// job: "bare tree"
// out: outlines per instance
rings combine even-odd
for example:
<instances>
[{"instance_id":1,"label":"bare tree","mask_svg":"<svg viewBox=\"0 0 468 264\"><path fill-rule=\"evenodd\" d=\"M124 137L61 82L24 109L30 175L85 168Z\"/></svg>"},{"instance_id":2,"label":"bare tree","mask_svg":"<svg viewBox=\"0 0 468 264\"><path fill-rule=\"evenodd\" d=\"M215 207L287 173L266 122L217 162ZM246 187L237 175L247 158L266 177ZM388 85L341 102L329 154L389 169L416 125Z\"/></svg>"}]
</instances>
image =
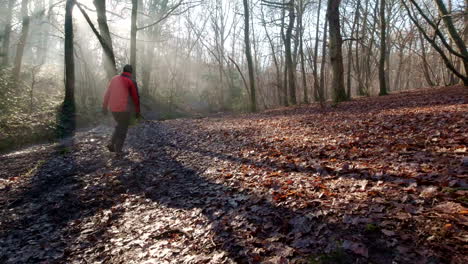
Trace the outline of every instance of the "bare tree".
<instances>
[{"instance_id":1,"label":"bare tree","mask_svg":"<svg viewBox=\"0 0 468 264\"><path fill-rule=\"evenodd\" d=\"M97 38L104 52L104 64L108 79L111 79L117 72L115 64L115 57L114 52L112 46L112 42L109 31L107 25L107 19L102 17L102 13L105 13L105 7L100 4L98 9L97 7L98 13L98 21L101 32L100 34L86 12L80 4L76 3L79 9L85 18L88 24Z\"/></svg>"},{"instance_id":2,"label":"bare tree","mask_svg":"<svg viewBox=\"0 0 468 264\"><path fill-rule=\"evenodd\" d=\"M322 44L322 58L321 62L320 75L319 79L320 79L318 94L319 94L319 99L322 107L323 106L326 99L325 96L325 75L326 65L327 59L326 61L327 55L327 41L328 25L328 21L326 20L324 24L324 34Z\"/></svg>"},{"instance_id":3,"label":"bare tree","mask_svg":"<svg viewBox=\"0 0 468 264\"><path fill-rule=\"evenodd\" d=\"M13 8L16 2L16 0L8 0L8 4L7 11L6 20L3 38L2 49L2 53L3 57L2 61L2 65L7 66L8 66L9 62L9 54L10 42L12 27L12 18Z\"/></svg>"},{"instance_id":4,"label":"bare tree","mask_svg":"<svg viewBox=\"0 0 468 264\"><path fill-rule=\"evenodd\" d=\"M290 0L288 4L288 16L289 20L288 25L286 32L285 39L285 51L286 61L288 72L288 77L289 99L292 105L297 104L296 93L296 79L295 75L296 69L295 64L293 59L292 48L291 41L292 43L292 37L296 15L295 14L295 0Z\"/></svg>"},{"instance_id":5,"label":"bare tree","mask_svg":"<svg viewBox=\"0 0 468 264\"><path fill-rule=\"evenodd\" d=\"M402 0L401 2L406 10L408 15L411 20L422 34L426 40L439 54L447 67L458 77L463 81L464 85L468 86L468 76L460 72L455 66L452 62L449 57L444 50L444 48L451 54L461 58L463 61L465 69L468 67L468 58L465 54L466 54L466 46L464 49L457 44L459 51L457 51L450 46L445 37L440 30L438 25L427 16L422 9L416 2L415 0L410 0L409 4ZM428 32L424 28L418 19L414 14L419 14L429 26L433 29L435 34L434 37L429 36ZM443 45L438 44L436 40L436 36ZM457 32L452 32L451 35L457 36ZM417 10L412 10L409 5L415 9Z\"/></svg>"},{"instance_id":6,"label":"bare tree","mask_svg":"<svg viewBox=\"0 0 468 264\"><path fill-rule=\"evenodd\" d=\"M22 28L20 38L17 45L16 53L15 62L13 70L13 77L18 80L21 70L22 63L24 51L26 45L26 41L29 33L30 21L30 17L28 13L28 8L29 0L22 0L21 5Z\"/></svg>"},{"instance_id":7,"label":"bare tree","mask_svg":"<svg viewBox=\"0 0 468 264\"><path fill-rule=\"evenodd\" d=\"M346 76L347 76L346 86L347 96L351 97L352 76L353 56L353 45L354 41L358 41L361 39L359 38L354 36L359 29L360 14L361 0L357 0L356 7L354 11L354 16L351 28L350 36L348 40L347 64L347 72ZM357 51L358 47L356 47Z\"/></svg>"},{"instance_id":8,"label":"bare tree","mask_svg":"<svg viewBox=\"0 0 468 264\"><path fill-rule=\"evenodd\" d=\"M261 23L264 29L267 40L271 50L271 54L275 68L276 72L276 82L277 92L276 90L277 96L278 104L282 104L281 98L282 88L281 69L276 51L274 42L267 28L267 25L262 5L261 11L262 19Z\"/></svg>"},{"instance_id":9,"label":"bare tree","mask_svg":"<svg viewBox=\"0 0 468 264\"><path fill-rule=\"evenodd\" d=\"M97 18L100 34L102 37L103 41L106 45L104 47L104 53L103 64L107 74L107 78L110 79L117 73L116 67L115 58L112 41L107 21L106 1L94 0L93 3L96 9L97 13Z\"/></svg>"},{"instance_id":10,"label":"bare tree","mask_svg":"<svg viewBox=\"0 0 468 264\"><path fill-rule=\"evenodd\" d=\"M60 118L60 123L61 127L60 136L66 136L71 134L75 129L76 124L75 123L75 74L74 49L74 45L73 18L72 14L73 8L75 4L75 0L67 0L65 8L65 16L64 31L65 35L64 48L65 53L64 57L65 73L65 95L64 100L61 111Z\"/></svg>"},{"instance_id":11,"label":"bare tree","mask_svg":"<svg viewBox=\"0 0 468 264\"><path fill-rule=\"evenodd\" d=\"M34 97L34 89L38 82L38 74L41 70L41 68L43 65L44 64L40 64L32 66L31 71L31 75L30 94L30 113L33 113L34 107L33 101Z\"/></svg>"},{"instance_id":12,"label":"bare tree","mask_svg":"<svg viewBox=\"0 0 468 264\"><path fill-rule=\"evenodd\" d=\"M380 48L379 71L379 86L380 90L379 94L380 96L387 95L387 87L385 68L385 62L387 50L386 41L387 43L386 36L386 28L385 7L386 3L385 0L380 0Z\"/></svg>"},{"instance_id":13,"label":"bare tree","mask_svg":"<svg viewBox=\"0 0 468 264\"><path fill-rule=\"evenodd\" d=\"M309 104L309 99L306 73L305 66L304 43L304 26L303 19L305 11L306 6L308 2L303 0L299 0L298 9L298 29L299 39L298 37L299 45L299 50L301 61L301 66L302 86L304 94L303 102L307 104L308 102Z\"/></svg>"},{"instance_id":14,"label":"bare tree","mask_svg":"<svg viewBox=\"0 0 468 264\"><path fill-rule=\"evenodd\" d=\"M253 62L252 58L250 42L250 32L249 34L250 21L249 23L250 18L249 5L248 0L243 0L244 10L244 22L245 20L244 30L245 52L248 65L249 78L250 88L250 100L251 98L250 106L250 110L253 112L257 111L256 110L255 82Z\"/></svg>"},{"instance_id":15,"label":"bare tree","mask_svg":"<svg viewBox=\"0 0 468 264\"><path fill-rule=\"evenodd\" d=\"M442 0L434 0L434 1L438 8L441 17L448 30L450 37L455 44L458 49L460 53L463 57L462 62L464 66L464 70L468 69L468 52L466 47L466 43L464 41L462 36L460 36L454 25L452 17L447 10L446 6ZM468 77L468 73L465 71L465 77ZM467 85L467 83L464 84ZM466 10L466 5L465 8Z\"/></svg>"},{"instance_id":16,"label":"bare tree","mask_svg":"<svg viewBox=\"0 0 468 264\"><path fill-rule=\"evenodd\" d=\"M317 13L315 33L315 42L313 55L312 64L314 80L314 95L315 99L320 101L322 105L323 101L324 103L324 98L323 87L321 83L318 73L318 65L317 67L318 59L319 40L320 24L320 19L322 3L322 0L319 0L317 9ZM324 35L323 42L322 56L325 57L324 52L326 52L326 32L327 30L326 25L329 24L325 21ZM321 63L322 67L324 66L324 63Z\"/></svg>"},{"instance_id":17,"label":"bare tree","mask_svg":"<svg viewBox=\"0 0 468 264\"><path fill-rule=\"evenodd\" d=\"M133 78L136 78L136 73L137 67L136 63L137 47L137 25L138 5L138 0L132 0L131 19L131 26L130 39L131 37L130 44L130 63L133 67Z\"/></svg>"},{"instance_id":18,"label":"bare tree","mask_svg":"<svg viewBox=\"0 0 468 264\"><path fill-rule=\"evenodd\" d=\"M327 13L327 17L329 24L329 30L330 38L329 36L330 46L330 59L332 67L333 78L332 79L332 86L334 90L334 101L339 102L344 101L348 99L346 93L344 85L344 70L342 52L342 44L343 42L340 29L340 18L339 7L342 0L329 0L328 3Z\"/></svg>"},{"instance_id":19,"label":"bare tree","mask_svg":"<svg viewBox=\"0 0 468 264\"><path fill-rule=\"evenodd\" d=\"M280 31L282 41L284 46L285 46L285 54L284 58L285 64L284 62L283 77L283 105L285 106L289 106L288 93L288 75L289 69L288 71L289 64L287 63L286 56L287 58L286 51L286 45L287 47L286 40L287 36L286 38L285 30L286 26L285 27L286 13L286 8L284 7L285 3L285 0L282 0L282 3L283 7L281 11L281 33Z\"/></svg>"}]
</instances>

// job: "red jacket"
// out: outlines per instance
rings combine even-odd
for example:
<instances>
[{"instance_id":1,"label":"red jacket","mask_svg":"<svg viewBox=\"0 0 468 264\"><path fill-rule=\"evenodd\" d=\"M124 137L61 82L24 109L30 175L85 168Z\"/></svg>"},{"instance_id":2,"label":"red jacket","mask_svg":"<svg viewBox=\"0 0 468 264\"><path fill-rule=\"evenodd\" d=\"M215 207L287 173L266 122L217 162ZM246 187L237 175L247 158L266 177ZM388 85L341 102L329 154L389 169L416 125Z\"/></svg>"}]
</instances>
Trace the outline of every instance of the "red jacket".
<instances>
[{"instance_id":1,"label":"red jacket","mask_svg":"<svg viewBox=\"0 0 468 264\"><path fill-rule=\"evenodd\" d=\"M112 112L133 112L140 113L140 104L137 85L131 78L131 74L126 72L125 72L120 75L113 77L109 83L107 90L104 97L103 108L108 109Z\"/></svg>"}]
</instances>

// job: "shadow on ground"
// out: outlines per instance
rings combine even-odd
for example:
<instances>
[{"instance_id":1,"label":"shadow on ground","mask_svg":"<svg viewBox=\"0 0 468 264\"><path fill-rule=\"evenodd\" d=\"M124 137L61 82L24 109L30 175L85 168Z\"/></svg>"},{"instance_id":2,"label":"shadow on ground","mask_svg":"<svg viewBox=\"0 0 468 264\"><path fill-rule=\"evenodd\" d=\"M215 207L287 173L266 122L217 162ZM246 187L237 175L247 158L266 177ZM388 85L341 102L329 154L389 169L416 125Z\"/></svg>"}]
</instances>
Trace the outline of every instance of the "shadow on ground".
<instances>
[{"instance_id":1,"label":"shadow on ground","mask_svg":"<svg viewBox=\"0 0 468 264\"><path fill-rule=\"evenodd\" d=\"M380 220L387 218L385 211L380 212L377 218L346 219L327 216L322 207L324 201L310 201L307 207L298 209L285 203L279 205L263 192L230 184L216 178L221 174L216 172L225 160L238 166L251 165L267 170L281 170L306 173L318 178L322 172L315 167L299 166L288 167L275 161L261 162L233 155L230 150L216 151L210 144L210 139L205 140L205 145L194 147L189 144L193 136L202 137L204 131L188 136L181 132L167 133L174 129L163 123L149 122L132 130L129 142L131 153L127 158L119 159L113 158L103 151L108 130L95 130L61 143L54 149L44 152L29 152L10 157L0 156L0 164L14 172L14 162L29 159L34 169L29 171L20 168L22 177L1 173L2 179L8 179L8 183L0 185L0 262L11 263L33 263L37 262L64 263L89 261L85 252L94 252L93 261L127 263L131 260L110 254L106 247L117 247L108 231L132 209L121 206L130 195L148 199L153 206L186 211L199 210L206 222L207 232L200 236L195 236L177 228L168 228L167 238L154 234L147 239L182 239L188 246L197 244L204 236L212 236L214 244L197 248L208 256L213 252L222 251L227 255L220 262L255 263L265 262L276 263L369 263L444 263L443 259L434 256L426 249L414 244L412 240L396 237L388 238L376 230ZM366 178L366 171L358 170L346 175L359 179ZM369 198L355 203L373 204ZM328 171L327 174L340 176L340 171ZM253 148L261 147L253 141L249 143ZM182 223L187 227L195 223ZM274 111L265 115L275 115Z\"/></svg>"}]
</instances>

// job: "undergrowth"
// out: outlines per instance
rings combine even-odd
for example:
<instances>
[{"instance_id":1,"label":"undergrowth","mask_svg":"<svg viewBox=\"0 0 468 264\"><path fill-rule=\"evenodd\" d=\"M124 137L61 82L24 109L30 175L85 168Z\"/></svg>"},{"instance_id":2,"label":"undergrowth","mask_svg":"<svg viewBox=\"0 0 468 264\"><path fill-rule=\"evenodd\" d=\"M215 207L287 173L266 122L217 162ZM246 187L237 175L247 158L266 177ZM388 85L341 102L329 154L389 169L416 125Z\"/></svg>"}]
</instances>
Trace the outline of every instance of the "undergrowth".
<instances>
[{"instance_id":1,"label":"undergrowth","mask_svg":"<svg viewBox=\"0 0 468 264\"><path fill-rule=\"evenodd\" d=\"M59 122L60 118L59 114L63 100L63 89L56 89L61 85L59 76L49 75L41 77L41 81L36 84L32 92L31 86L27 74L23 75L21 80L14 80L9 69L0 69L0 152L4 152L29 144L41 142L53 141L59 136L60 130ZM95 107L83 106L79 105L76 115L78 126L85 126L94 122L99 116L98 112Z\"/></svg>"}]
</instances>

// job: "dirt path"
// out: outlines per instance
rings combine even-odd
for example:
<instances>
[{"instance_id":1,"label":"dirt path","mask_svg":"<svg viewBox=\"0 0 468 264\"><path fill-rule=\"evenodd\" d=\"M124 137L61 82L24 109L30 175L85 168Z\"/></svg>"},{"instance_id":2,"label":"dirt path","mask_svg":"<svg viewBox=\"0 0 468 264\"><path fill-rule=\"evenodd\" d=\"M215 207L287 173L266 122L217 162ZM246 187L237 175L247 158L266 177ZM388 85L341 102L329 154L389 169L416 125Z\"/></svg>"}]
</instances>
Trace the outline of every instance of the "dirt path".
<instances>
[{"instance_id":1,"label":"dirt path","mask_svg":"<svg viewBox=\"0 0 468 264\"><path fill-rule=\"evenodd\" d=\"M257 114L145 123L131 129L128 141L128 156L118 160L104 150L105 141L112 130L108 127L99 127L58 144L35 146L0 157L0 262L7 263L462 263L468 263L467 159L468 117L467 92L462 88L446 88L432 91L407 93L380 98L367 98L343 104L335 108L320 109L315 106L279 109Z\"/></svg>"}]
</instances>

